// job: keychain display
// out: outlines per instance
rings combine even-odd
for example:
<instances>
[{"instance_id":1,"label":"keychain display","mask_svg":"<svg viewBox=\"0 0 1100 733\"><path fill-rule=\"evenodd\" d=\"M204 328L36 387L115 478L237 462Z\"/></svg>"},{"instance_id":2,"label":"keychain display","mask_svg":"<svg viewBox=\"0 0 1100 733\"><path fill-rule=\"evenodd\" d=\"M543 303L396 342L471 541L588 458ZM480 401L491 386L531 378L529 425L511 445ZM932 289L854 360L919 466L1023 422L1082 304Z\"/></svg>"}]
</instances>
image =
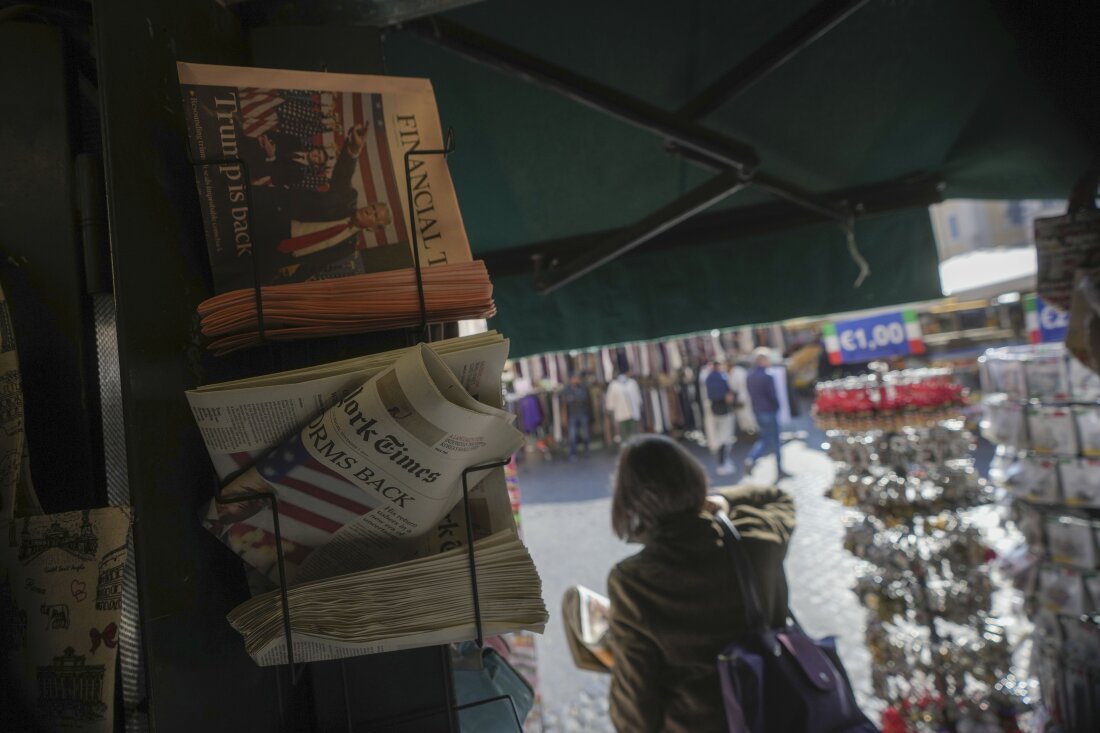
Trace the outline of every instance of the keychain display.
<instances>
[{"instance_id":1,"label":"keychain display","mask_svg":"<svg viewBox=\"0 0 1100 733\"><path fill-rule=\"evenodd\" d=\"M949 371L941 369L914 369L881 374L877 373L818 383L813 411L815 422L824 430L864 431L875 430L897 431L916 426L931 427L945 420L958 417L967 403L966 389L952 379Z\"/></svg>"},{"instance_id":2,"label":"keychain display","mask_svg":"<svg viewBox=\"0 0 1100 733\"><path fill-rule=\"evenodd\" d=\"M836 462L847 466L852 475L868 475L873 467L886 467L898 473L907 473L910 467L919 467L945 464L951 461L967 461L974 447L973 437L963 430L962 422L953 420L930 428L908 428L893 432L875 432L851 433L840 431L828 431L828 455Z\"/></svg>"},{"instance_id":3,"label":"keychain display","mask_svg":"<svg viewBox=\"0 0 1100 733\"><path fill-rule=\"evenodd\" d=\"M1040 721L1060 733L1094 733L1100 725L1100 619L1100 458L1100 377L1071 357L1059 343L988 350L980 361L984 395L982 428L987 438L1000 443L989 476L1014 497L1012 520L1025 537L1027 555L1032 559L1027 574L1025 605L1034 625L1031 671L1038 681L1042 706Z\"/></svg>"},{"instance_id":4,"label":"keychain display","mask_svg":"<svg viewBox=\"0 0 1100 733\"><path fill-rule=\"evenodd\" d=\"M915 518L937 514L964 506L976 506L991 502L993 498L992 488L970 466L944 466L933 476L903 476L890 472L880 476L840 474L827 496L850 508L857 508L871 516L877 517L889 526L901 524L910 525Z\"/></svg>"},{"instance_id":5,"label":"keychain display","mask_svg":"<svg viewBox=\"0 0 1100 733\"><path fill-rule=\"evenodd\" d=\"M817 423L830 426L828 452L838 469L828 495L853 511L845 529L844 546L865 565L853 588L868 612L867 641L873 660L872 683L875 694L887 704L881 722L884 733L970 733L1015 730L1017 716L1031 707L1033 687L1013 666L1012 650L994 606L993 565L997 558L979 528L962 511L994 500L993 488L973 468L973 439L960 418L967 396L945 370L924 370L846 379L818 389ZM999 376L1002 382L1018 378L1020 400L1004 402L1020 414L1027 383L1023 361ZM1047 488L1056 496L1060 486L1057 463L1047 460ZM1005 457L1001 471L1038 470L1029 465L1012 467Z\"/></svg>"}]
</instances>

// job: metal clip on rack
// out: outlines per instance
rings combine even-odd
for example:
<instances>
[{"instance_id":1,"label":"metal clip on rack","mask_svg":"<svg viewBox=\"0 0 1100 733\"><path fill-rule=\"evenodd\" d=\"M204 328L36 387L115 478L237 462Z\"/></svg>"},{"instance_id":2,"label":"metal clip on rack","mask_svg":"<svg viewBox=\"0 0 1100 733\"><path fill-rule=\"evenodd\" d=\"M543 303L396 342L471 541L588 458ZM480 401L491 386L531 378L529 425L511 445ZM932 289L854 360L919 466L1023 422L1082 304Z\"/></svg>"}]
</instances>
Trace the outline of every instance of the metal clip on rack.
<instances>
[{"instance_id":1,"label":"metal clip on rack","mask_svg":"<svg viewBox=\"0 0 1100 733\"><path fill-rule=\"evenodd\" d=\"M484 646L484 640L480 609L473 536L469 502L469 494L468 477L471 472L500 468L504 467L511 459L507 458L468 467L462 473L463 506L466 525L467 551L473 601L473 606L476 628L476 643L479 649Z\"/></svg>"},{"instance_id":2,"label":"metal clip on rack","mask_svg":"<svg viewBox=\"0 0 1100 733\"><path fill-rule=\"evenodd\" d=\"M411 243L421 316L420 329L420 339L425 342L430 341L423 279L420 264L418 229L414 202L410 162L412 157L441 155L445 157L455 150L454 133L453 128L448 128L443 149L422 149L412 148L405 151L404 157L407 201Z\"/></svg>"},{"instance_id":3,"label":"metal clip on rack","mask_svg":"<svg viewBox=\"0 0 1100 733\"><path fill-rule=\"evenodd\" d=\"M292 684L296 685L301 676L302 669L295 667L291 630L288 591L285 569L285 562L279 516L278 505L278 499L274 493L260 492L251 492L226 498L215 495L215 502L220 505L236 504L256 500L267 501L272 514L273 527L277 551L276 555L279 580L279 588L283 613L283 624L285 639L287 647L287 663L291 670L291 676Z\"/></svg>"}]
</instances>

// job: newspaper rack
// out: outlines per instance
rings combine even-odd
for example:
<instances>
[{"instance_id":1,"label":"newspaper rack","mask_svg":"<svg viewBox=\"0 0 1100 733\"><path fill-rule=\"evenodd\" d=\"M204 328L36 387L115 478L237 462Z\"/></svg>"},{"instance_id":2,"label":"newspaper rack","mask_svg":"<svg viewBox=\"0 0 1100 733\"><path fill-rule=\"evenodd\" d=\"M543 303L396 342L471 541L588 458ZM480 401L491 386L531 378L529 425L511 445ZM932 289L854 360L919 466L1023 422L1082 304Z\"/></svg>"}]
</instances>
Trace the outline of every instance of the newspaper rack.
<instances>
[{"instance_id":1,"label":"newspaper rack","mask_svg":"<svg viewBox=\"0 0 1100 733\"><path fill-rule=\"evenodd\" d=\"M415 222L415 209L412 193L412 182L410 164L412 157L429 156L448 156L455 148L455 136L453 128L448 126L444 142L444 147L440 149L408 149L404 154L405 179L411 237L410 245L412 249L420 315L420 323L418 332L410 331L410 344L415 343L417 337L422 341L430 341L430 335L423 280L420 266L419 243L419 232ZM244 189L248 208L253 210L251 177L246 160L236 157L213 158L199 161L190 156L189 160L192 167L199 168L221 165L239 165L243 170ZM251 258L253 288L257 322L257 334L261 343L266 343L263 297L260 274L258 253L254 252Z\"/></svg>"},{"instance_id":2,"label":"newspaper rack","mask_svg":"<svg viewBox=\"0 0 1100 733\"><path fill-rule=\"evenodd\" d=\"M273 492L252 492L227 498L215 497L217 504L228 504L259 500L266 501L272 514L284 633L287 652L287 666L290 670L291 684L296 686L301 679L305 664L295 664L289 601L277 498ZM467 467L462 473L462 499L466 529L466 541L476 634L475 643L480 650L484 645L484 632L481 614L469 495L469 475L474 472L503 468L511 457ZM431 341L420 260L417 226L413 225L410 230L420 314L419 329L407 328L410 343ZM410 222L415 221L410 164L412 156L449 155L455 148L453 128L447 128L444 148L435 150L413 149L405 152L405 173ZM508 701L517 732L522 733L523 724L514 701L509 694L459 705L450 696L448 708L455 713L481 706ZM254 296L257 316L257 333L262 343L266 341L264 323L263 296L260 281L258 260L252 259ZM245 179L249 180L247 162L238 158L221 158L190 162L195 168L213 165L240 165L244 168ZM395 724L409 722L438 713L437 709L418 712L375 722L379 724ZM342 677L346 689L347 679L344 660L340 660ZM252 194L250 185L245 185L245 193L250 208ZM350 709L348 715L348 731L352 730ZM349 698L345 694L345 705Z\"/></svg>"}]
</instances>

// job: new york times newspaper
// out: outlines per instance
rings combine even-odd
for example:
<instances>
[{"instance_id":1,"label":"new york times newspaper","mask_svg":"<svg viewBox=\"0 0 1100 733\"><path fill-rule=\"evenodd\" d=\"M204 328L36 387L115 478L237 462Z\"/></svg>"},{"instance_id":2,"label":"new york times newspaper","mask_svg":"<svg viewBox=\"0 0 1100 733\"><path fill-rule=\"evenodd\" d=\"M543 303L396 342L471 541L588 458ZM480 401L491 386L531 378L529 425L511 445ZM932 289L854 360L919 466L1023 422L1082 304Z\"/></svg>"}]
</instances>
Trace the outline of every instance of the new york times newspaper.
<instances>
[{"instance_id":1,"label":"new york times newspaper","mask_svg":"<svg viewBox=\"0 0 1100 733\"><path fill-rule=\"evenodd\" d=\"M304 413L308 422L220 490L222 499L255 492L276 494L288 581L319 577L384 565L424 553L434 541L436 551L453 544L456 514L453 510L461 497L461 474L467 467L511 455L522 444L522 434L511 426L511 414L476 400L457 375L479 372L495 384L498 401L500 367L478 369L473 358L453 369L424 344L407 350L390 366L339 397L336 403L318 413L315 402L340 389L335 376L299 389L296 396L281 394L281 409L275 409L267 398L267 409L251 411L267 429L240 431L241 441L233 443L200 418L199 423L208 442L217 434L219 454L262 451L258 444ZM240 503L209 503L203 523L246 561L273 580L277 579L274 526L268 502L258 499ZM199 399L189 393L195 415L230 404L215 391ZM503 521L501 509L487 508L485 521L492 526ZM499 492L485 486L482 493L507 496L501 476ZM487 476L472 475L471 485Z\"/></svg>"}]
</instances>

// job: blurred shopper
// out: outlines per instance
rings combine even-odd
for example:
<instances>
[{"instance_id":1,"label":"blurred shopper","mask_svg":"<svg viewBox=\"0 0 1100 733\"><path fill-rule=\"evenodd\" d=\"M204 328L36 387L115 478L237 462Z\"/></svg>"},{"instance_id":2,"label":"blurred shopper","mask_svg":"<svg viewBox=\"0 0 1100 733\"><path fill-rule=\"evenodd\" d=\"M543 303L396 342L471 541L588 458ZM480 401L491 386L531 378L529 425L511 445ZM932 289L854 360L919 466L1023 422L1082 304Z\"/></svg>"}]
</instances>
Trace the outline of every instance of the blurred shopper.
<instances>
[{"instance_id":1,"label":"blurred shopper","mask_svg":"<svg viewBox=\"0 0 1100 733\"><path fill-rule=\"evenodd\" d=\"M705 394L712 417L706 426L708 445L717 462L716 473L721 476L729 475L734 472L732 453L732 445L734 441L734 411L736 407L735 394L730 385L727 372L728 366L724 357L717 357L711 364L711 369L705 380Z\"/></svg>"},{"instance_id":2,"label":"blurred shopper","mask_svg":"<svg viewBox=\"0 0 1100 733\"><path fill-rule=\"evenodd\" d=\"M751 398L748 392L747 385L748 368L744 365L752 362L742 359L738 361L731 361L728 376L730 387L735 397L735 408L734 412L735 424L735 440L738 433L749 433L754 434L759 431L752 411Z\"/></svg>"},{"instance_id":3,"label":"blurred shopper","mask_svg":"<svg viewBox=\"0 0 1100 733\"><path fill-rule=\"evenodd\" d=\"M753 413L759 429L759 437L745 462L746 473L751 474L756 463L764 454L775 452L778 479L789 477L782 467L779 422L780 403L774 380L767 370L770 365L770 351L765 347L760 347L753 352L755 365L746 378L747 388L752 405Z\"/></svg>"},{"instance_id":4,"label":"blurred shopper","mask_svg":"<svg viewBox=\"0 0 1100 733\"><path fill-rule=\"evenodd\" d=\"M639 432L642 407L642 399L640 389L636 381L624 371L620 371L608 386L605 398L605 408L612 416L616 423L620 440L625 443L628 439Z\"/></svg>"},{"instance_id":5,"label":"blurred shopper","mask_svg":"<svg viewBox=\"0 0 1100 733\"><path fill-rule=\"evenodd\" d=\"M723 511L739 531L756 579L762 610L771 627L785 623L789 590L782 566L795 521L795 508L791 497L775 487L734 486L709 497L705 469L681 445L663 436L641 435L621 449L613 485L612 529L620 538L645 545L638 553L618 563L609 574L610 630L613 665L609 705L611 721L620 733L656 732L705 733L728 730L716 659L725 646L748 631L745 627L745 607L728 551L720 540L723 534L713 515Z\"/></svg>"},{"instance_id":6,"label":"blurred shopper","mask_svg":"<svg viewBox=\"0 0 1100 733\"><path fill-rule=\"evenodd\" d=\"M588 455L590 444L590 429L591 401L588 387L584 382L580 373L574 373L570 378L570 383L562 390L561 397L567 411L569 440L569 459L574 460L576 456L578 439L583 440L584 450L584 455Z\"/></svg>"}]
</instances>

